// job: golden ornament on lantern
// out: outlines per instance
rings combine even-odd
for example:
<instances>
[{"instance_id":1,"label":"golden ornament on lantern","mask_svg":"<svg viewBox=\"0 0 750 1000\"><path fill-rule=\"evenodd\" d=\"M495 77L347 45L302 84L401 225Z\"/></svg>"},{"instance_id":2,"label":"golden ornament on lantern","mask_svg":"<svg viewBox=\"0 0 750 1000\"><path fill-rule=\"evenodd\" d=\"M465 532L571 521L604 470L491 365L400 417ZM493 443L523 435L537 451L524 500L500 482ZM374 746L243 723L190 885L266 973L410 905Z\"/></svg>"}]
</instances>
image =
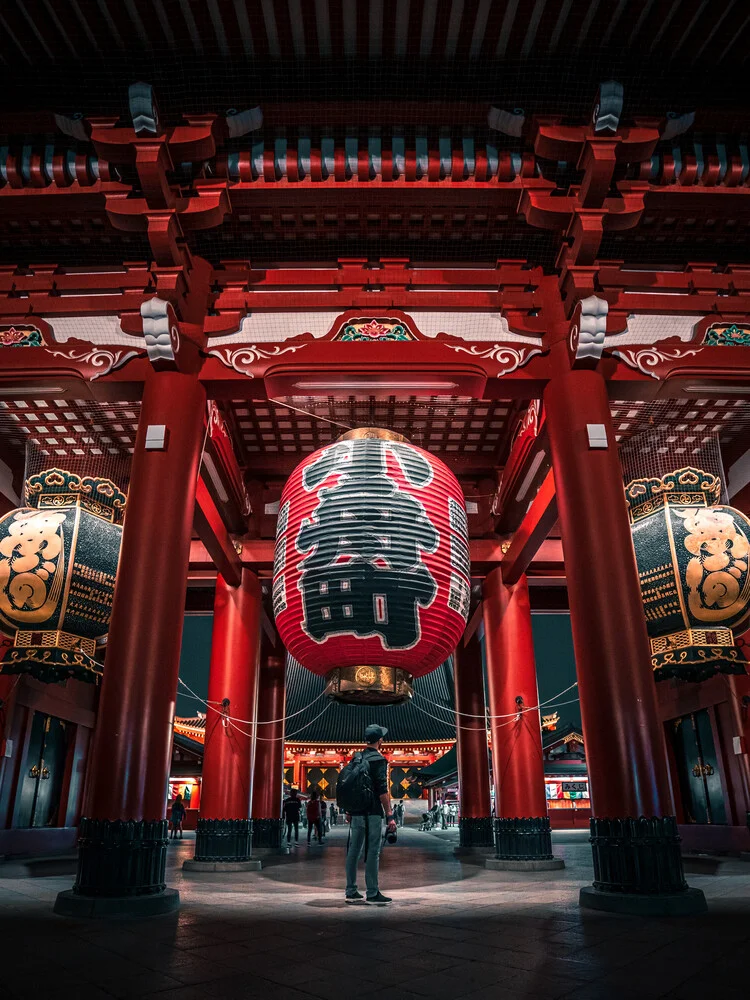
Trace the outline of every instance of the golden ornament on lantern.
<instances>
[{"instance_id":1,"label":"golden ornament on lantern","mask_svg":"<svg viewBox=\"0 0 750 1000\"><path fill-rule=\"evenodd\" d=\"M96 658L97 643L106 636L110 620L126 496L110 479L79 475L53 467L29 478L26 483L26 507L14 510L0 518L0 629L14 636L14 644L0 665L2 673L27 673L48 683L73 677L95 681L102 673L102 665Z\"/></svg>"},{"instance_id":2,"label":"golden ornament on lantern","mask_svg":"<svg viewBox=\"0 0 750 1000\"><path fill-rule=\"evenodd\" d=\"M718 503L722 488L718 477L698 468L685 467L659 478L635 479L625 487L655 677L659 680L675 677L698 682L718 673L745 673L744 659L734 643L734 633L743 632L750 614L750 522L742 512Z\"/></svg>"}]
</instances>

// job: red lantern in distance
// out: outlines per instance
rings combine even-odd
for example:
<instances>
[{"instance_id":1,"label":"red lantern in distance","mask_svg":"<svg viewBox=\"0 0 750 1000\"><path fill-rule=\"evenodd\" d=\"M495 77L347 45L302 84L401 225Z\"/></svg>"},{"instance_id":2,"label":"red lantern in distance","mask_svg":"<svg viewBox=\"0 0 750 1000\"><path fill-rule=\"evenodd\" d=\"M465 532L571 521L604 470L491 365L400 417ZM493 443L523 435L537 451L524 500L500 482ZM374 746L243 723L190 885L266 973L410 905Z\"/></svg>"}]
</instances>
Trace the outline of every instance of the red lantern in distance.
<instances>
[{"instance_id":1,"label":"red lantern in distance","mask_svg":"<svg viewBox=\"0 0 750 1000\"><path fill-rule=\"evenodd\" d=\"M456 478L443 462L392 432L366 428L348 432L339 441L312 454L295 469L284 488L279 509L273 588L274 613L280 636L290 654L309 670L328 679L327 692L337 700L356 703L395 703L411 697L412 678L431 672L454 651L467 623L470 587L470 561L464 497Z\"/></svg>"}]
</instances>

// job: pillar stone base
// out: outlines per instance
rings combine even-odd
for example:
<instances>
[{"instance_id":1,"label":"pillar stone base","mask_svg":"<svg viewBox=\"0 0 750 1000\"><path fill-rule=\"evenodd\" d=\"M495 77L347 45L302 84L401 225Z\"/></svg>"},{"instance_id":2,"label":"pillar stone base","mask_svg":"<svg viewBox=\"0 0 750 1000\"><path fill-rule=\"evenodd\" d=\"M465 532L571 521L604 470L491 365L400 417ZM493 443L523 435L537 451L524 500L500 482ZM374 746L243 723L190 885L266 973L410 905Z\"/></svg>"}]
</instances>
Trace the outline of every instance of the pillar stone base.
<instances>
[{"instance_id":1,"label":"pillar stone base","mask_svg":"<svg viewBox=\"0 0 750 1000\"><path fill-rule=\"evenodd\" d=\"M200 861L193 859L184 862L182 867L185 872L230 872L259 871L263 868L261 861L257 859L251 859L244 861Z\"/></svg>"},{"instance_id":2,"label":"pillar stone base","mask_svg":"<svg viewBox=\"0 0 750 1000\"><path fill-rule=\"evenodd\" d=\"M142 821L108 820L82 818L79 827L79 851L77 876L73 889L59 894L53 910L59 914L86 917L125 915L147 915L169 912L179 907L179 895L175 890L167 889L165 881L168 824L166 820Z\"/></svg>"},{"instance_id":3,"label":"pillar stone base","mask_svg":"<svg viewBox=\"0 0 750 1000\"><path fill-rule=\"evenodd\" d=\"M592 886L581 888L579 898L579 905L585 908L641 916L689 916L707 912L708 907L703 893L700 889L688 888L677 893L657 894L609 892L598 890Z\"/></svg>"},{"instance_id":4,"label":"pillar stone base","mask_svg":"<svg viewBox=\"0 0 750 1000\"><path fill-rule=\"evenodd\" d=\"M474 851L483 852L494 847L493 819L489 817L463 817L459 819L459 844L454 853L458 854L464 851Z\"/></svg>"},{"instance_id":5,"label":"pillar stone base","mask_svg":"<svg viewBox=\"0 0 750 1000\"><path fill-rule=\"evenodd\" d=\"M245 863L251 861L252 849L252 822L248 819L207 819L199 818L197 823L195 855L193 860L198 863L214 864L219 863ZM215 869L187 869L191 870L217 870Z\"/></svg>"},{"instance_id":6,"label":"pillar stone base","mask_svg":"<svg viewBox=\"0 0 750 1000\"><path fill-rule=\"evenodd\" d=\"M72 891L77 895L93 897L119 897L156 895L165 891L168 823L166 819L150 821L103 820L82 818L79 827L79 852L77 878Z\"/></svg>"},{"instance_id":7,"label":"pillar stone base","mask_svg":"<svg viewBox=\"0 0 750 1000\"><path fill-rule=\"evenodd\" d=\"M552 854L550 819L546 817L500 818L494 820L495 848L495 856L497 860L516 862L550 862L555 861Z\"/></svg>"},{"instance_id":8,"label":"pillar stone base","mask_svg":"<svg viewBox=\"0 0 750 1000\"><path fill-rule=\"evenodd\" d=\"M553 857L549 859L521 860L493 858L488 858L485 862L485 867L489 870L497 871L534 872L543 871L562 870L565 866L564 860Z\"/></svg>"},{"instance_id":9,"label":"pillar stone base","mask_svg":"<svg viewBox=\"0 0 750 1000\"><path fill-rule=\"evenodd\" d=\"M136 919L174 912L179 908L180 902L179 891L172 889L166 889L157 894L140 896L81 896L73 890L61 891L56 898L53 910L58 915L82 918L132 917Z\"/></svg>"},{"instance_id":10,"label":"pillar stone base","mask_svg":"<svg viewBox=\"0 0 750 1000\"><path fill-rule=\"evenodd\" d=\"M272 851L278 851L283 847L287 847L283 838L284 824L283 819L268 818L252 819L252 849L264 849Z\"/></svg>"},{"instance_id":11,"label":"pillar stone base","mask_svg":"<svg viewBox=\"0 0 750 1000\"><path fill-rule=\"evenodd\" d=\"M660 817L591 818L590 826L594 871L593 888L599 892L611 894L670 895L687 892L688 888L684 875L676 818L672 816Z\"/></svg>"}]
</instances>

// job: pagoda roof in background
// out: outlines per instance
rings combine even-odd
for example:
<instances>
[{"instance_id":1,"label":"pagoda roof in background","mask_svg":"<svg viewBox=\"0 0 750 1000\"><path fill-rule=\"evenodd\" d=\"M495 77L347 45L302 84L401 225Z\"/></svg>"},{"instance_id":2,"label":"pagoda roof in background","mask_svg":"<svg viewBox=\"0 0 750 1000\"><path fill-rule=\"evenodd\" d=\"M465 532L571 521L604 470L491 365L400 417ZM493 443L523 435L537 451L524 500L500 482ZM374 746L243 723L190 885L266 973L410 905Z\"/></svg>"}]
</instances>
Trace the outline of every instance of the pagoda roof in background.
<instances>
[{"instance_id":1,"label":"pagoda roof in background","mask_svg":"<svg viewBox=\"0 0 750 1000\"><path fill-rule=\"evenodd\" d=\"M557 746L571 742L575 742L580 743L581 747L584 747L584 741L581 726L571 723L566 723L552 731L543 731L542 736L542 741L543 749L547 754Z\"/></svg>"},{"instance_id":2,"label":"pagoda roof in background","mask_svg":"<svg viewBox=\"0 0 750 1000\"><path fill-rule=\"evenodd\" d=\"M448 661L432 672L414 680L414 699L401 705L383 707L347 705L331 702L328 707L320 696L325 686L325 679L309 672L290 656L287 662L287 700L286 709L288 720L286 742L305 746L326 743L354 745L363 744L365 727L373 721L389 729L384 743L428 743L455 740L452 664ZM437 721L445 715L445 722Z\"/></svg>"}]
</instances>

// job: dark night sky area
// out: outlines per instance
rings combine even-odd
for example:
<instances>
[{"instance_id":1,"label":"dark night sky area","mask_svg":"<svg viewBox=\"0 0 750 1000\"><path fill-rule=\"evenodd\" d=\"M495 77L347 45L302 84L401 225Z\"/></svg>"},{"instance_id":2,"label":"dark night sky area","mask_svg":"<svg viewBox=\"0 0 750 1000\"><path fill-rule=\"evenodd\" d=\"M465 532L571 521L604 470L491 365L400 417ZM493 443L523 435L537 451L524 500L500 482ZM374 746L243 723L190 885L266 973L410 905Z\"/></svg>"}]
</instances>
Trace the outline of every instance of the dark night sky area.
<instances>
[{"instance_id":1,"label":"dark night sky area","mask_svg":"<svg viewBox=\"0 0 750 1000\"><path fill-rule=\"evenodd\" d=\"M564 614L533 614L532 619L535 652L537 667L540 702L552 698L575 681L575 666L569 616ZM211 641L212 615L188 615L184 620L180 669L180 676L201 698L206 698ZM178 716L189 717L204 709L203 705L188 696L180 685L176 711ZM546 712L559 710L561 723L571 722L580 725L579 703L549 707ZM566 701L576 697L577 691L574 689L560 699Z\"/></svg>"}]
</instances>

